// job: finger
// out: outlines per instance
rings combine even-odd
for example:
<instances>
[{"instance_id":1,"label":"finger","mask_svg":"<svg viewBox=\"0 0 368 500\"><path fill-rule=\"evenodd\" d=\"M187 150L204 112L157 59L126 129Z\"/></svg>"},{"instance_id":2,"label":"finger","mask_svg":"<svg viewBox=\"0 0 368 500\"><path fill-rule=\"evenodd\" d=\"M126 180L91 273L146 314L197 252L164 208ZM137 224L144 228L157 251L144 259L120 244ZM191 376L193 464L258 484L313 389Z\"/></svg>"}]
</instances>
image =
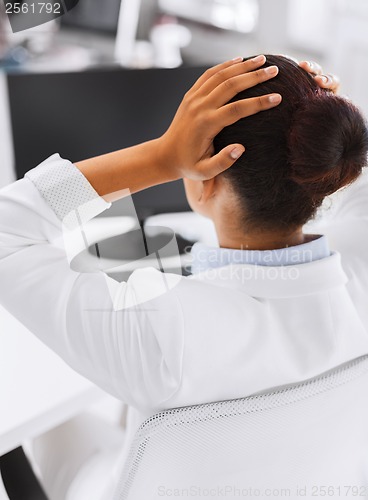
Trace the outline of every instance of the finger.
<instances>
[{"instance_id":1,"label":"finger","mask_svg":"<svg viewBox=\"0 0 368 500\"><path fill-rule=\"evenodd\" d=\"M262 96L241 100L226 105L217 110L216 115L216 119L212 122L216 124L217 130L214 131L215 135L226 126L230 125L241 119L278 106L282 100L282 96L279 94L270 94Z\"/></svg>"},{"instance_id":2,"label":"finger","mask_svg":"<svg viewBox=\"0 0 368 500\"><path fill-rule=\"evenodd\" d=\"M226 170L232 166L240 157L244 153L245 149L243 145L239 144L233 144L228 146L223 149L217 154L211 157L200 162L198 170L202 179L208 179L212 178Z\"/></svg>"},{"instance_id":3,"label":"finger","mask_svg":"<svg viewBox=\"0 0 368 500\"><path fill-rule=\"evenodd\" d=\"M306 71L311 74L318 75L323 73L322 66L317 63L313 61L303 61L299 63L299 66Z\"/></svg>"},{"instance_id":4,"label":"finger","mask_svg":"<svg viewBox=\"0 0 368 500\"><path fill-rule=\"evenodd\" d=\"M220 71L224 70L230 67L240 63L244 61L242 57L237 57L232 60L221 63L215 66L210 68L203 73L195 83L190 90L194 91L198 90L205 82L215 74Z\"/></svg>"},{"instance_id":5,"label":"finger","mask_svg":"<svg viewBox=\"0 0 368 500\"><path fill-rule=\"evenodd\" d=\"M329 90L336 93L338 90L340 86L340 82L339 78L335 75L331 74L327 74L323 75L318 75L314 78L320 87Z\"/></svg>"},{"instance_id":6,"label":"finger","mask_svg":"<svg viewBox=\"0 0 368 500\"><path fill-rule=\"evenodd\" d=\"M299 67L305 71L309 73L313 72L312 71L312 69L308 61L302 61L298 63Z\"/></svg>"},{"instance_id":7,"label":"finger","mask_svg":"<svg viewBox=\"0 0 368 500\"><path fill-rule=\"evenodd\" d=\"M209 94L217 87L227 80L236 76L251 72L263 66L266 60L265 56L259 56L248 60L234 65L222 70L215 72L198 90L198 95L205 96Z\"/></svg>"},{"instance_id":8,"label":"finger","mask_svg":"<svg viewBox=\"0 0 368 500\"><path fill-rule=\"evenodd\" d=\"M218 107L222 106L231 100L236 95L242 91L273 78L280 72L277 66L271 66L266 68L258 70L231 78L219 85L216 89L212 91L208 97L208 104Z\"/></svg>"}]
</instances>

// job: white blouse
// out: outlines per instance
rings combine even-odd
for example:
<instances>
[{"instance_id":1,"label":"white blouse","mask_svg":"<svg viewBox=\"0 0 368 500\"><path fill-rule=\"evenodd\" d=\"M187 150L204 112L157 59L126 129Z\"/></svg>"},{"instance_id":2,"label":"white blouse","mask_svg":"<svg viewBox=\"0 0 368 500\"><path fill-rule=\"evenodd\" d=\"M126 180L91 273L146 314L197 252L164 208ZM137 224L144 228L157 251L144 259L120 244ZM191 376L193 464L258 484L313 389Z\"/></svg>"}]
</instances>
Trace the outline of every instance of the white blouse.
<instances>
[{"instance_id":1,"label":"white blouse","mask_svg":"<svg viewBox=\"0 0 368 500\"><path fill-rule=\"evenodd\" d=\"M172 275L150 268L135 271L125 283L117 283L102 272L80 273L70 269L64 235L68 232L83 245L83 224L110 206L96 192L77 168L54 154L22 179L0 190L0 302L32 332L77 371L130 406L128 446L131 435L144 418L160 409L242 397L273 387L305 380L368 352L368 185L366 173L352 186L336 194L326 203L333 206L306 228L309 232L327 235L332 252L330 256L310 262L286 266L260 266L248 264L232 264L207 270L189 277Z\"/></svg>"}]
</instances>

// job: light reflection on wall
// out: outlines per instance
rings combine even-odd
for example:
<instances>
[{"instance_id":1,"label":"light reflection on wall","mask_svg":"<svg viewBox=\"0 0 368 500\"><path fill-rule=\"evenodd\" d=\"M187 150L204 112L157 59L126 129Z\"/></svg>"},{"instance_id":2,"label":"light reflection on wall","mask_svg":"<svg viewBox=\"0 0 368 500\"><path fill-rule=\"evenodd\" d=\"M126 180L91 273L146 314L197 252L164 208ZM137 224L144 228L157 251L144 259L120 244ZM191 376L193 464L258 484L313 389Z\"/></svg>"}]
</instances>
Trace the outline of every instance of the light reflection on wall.
<instances>
[{"instance_id":1,"label":"light reflection on wall","mask_svg":"<svg viewBox=\"0 0 368 500\"><path fill-rule=\"evenodd\" d=\"M187 0L184 2L181 0L159 0L159 7L164 11L182 18L196 21L225 29L236 31L243 33L249 33L255 30L257 26L259 9L258 6L258 0Z\"/></svg>"}]
</instances>

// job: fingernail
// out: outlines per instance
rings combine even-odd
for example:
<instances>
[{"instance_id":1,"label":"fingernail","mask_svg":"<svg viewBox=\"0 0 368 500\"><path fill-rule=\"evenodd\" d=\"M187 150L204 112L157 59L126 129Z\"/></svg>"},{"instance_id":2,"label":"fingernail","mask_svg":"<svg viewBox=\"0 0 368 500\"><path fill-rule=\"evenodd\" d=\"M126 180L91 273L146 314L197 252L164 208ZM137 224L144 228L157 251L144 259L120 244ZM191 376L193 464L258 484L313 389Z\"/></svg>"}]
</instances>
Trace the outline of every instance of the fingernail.
<instances>
[{"instance_id":1,"label":"fingernail","mask_svg":"<svg viewBox=\"0 0 368 500\"><path fill-rule=\"evenodd\" d=\"M231 60L234 62L239 62L243 61L243 57L239 56L240 57L237 57Z\"/></svg>"},{"instance_id":2,"label":"fingernail","mask_svg":"<svg viewBox=\"0 0 368 500\"><path fill-rule=\"evenodd\" d=\"M276 75L278 72L278 67L276 66L271 66L269 67L264 70L266 74L271 75Z\"/></svg>"},{"instance_id":3,"label":"fingernail","mask_svg":"<svg viewBox=\"0 0 368 500\"><path fill-rule=\"evenodd\" d=\"M313 66L313 65L310 61L306 61L306 63L311 69Z\"/></svg>"},{"instance_id":4,"label":"fingernail","mask_svg":"<svg viewBox=\"0 0 368 500\"><path fill-rule=\"evenodd\" d=\"M280 103L282 99L282 98L280 94L271 94L268 99L270 103L275 104Z\"/></svg>"},{"instance_id":5,"label":"fingernail","mask_svg":"<svg viewBox=\"0 0 368 500\"><path fill-rule=\"evenodd\" d=\"M329 79L327 76L323 75L320 75L318 76L325 84L328 83Z\"/></svg>"},{"instance_id":6,"label":"fingernail","mask_svg":"<svg viewBox=\"0 0 368 500\"><path fill-rule=\"evenodd\" d=\"M255 57L252 59L252 62L257 63L259 63L266 60L265 56L264 55L260 55Z\"/></svg>"},{"instance_id":7,"label":"fingernail","mask_svg":"<svg viewBox=\"0 0 368 500\"><path fill-rule=\"evenodd\" d=\"M235 160L237 159L244 153L245 149L244 147L238 146L234 148L230 153L231 158Z\"/></svg>"}]
</instances>

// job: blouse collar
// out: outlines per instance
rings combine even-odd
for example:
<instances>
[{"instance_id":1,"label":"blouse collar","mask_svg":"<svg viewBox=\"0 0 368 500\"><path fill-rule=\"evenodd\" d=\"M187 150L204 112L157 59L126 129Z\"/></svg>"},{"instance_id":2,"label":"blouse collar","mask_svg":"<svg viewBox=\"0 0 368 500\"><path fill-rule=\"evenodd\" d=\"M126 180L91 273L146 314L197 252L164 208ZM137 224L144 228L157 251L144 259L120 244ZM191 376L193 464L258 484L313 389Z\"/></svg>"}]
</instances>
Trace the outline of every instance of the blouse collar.
<instances>
[{"instance_id":1,"label":"blouse collar","mask_svg":"<svg viewBox=\"0 0 368 500\"><path fill-rule=\"evenodd\" d=\"M231 264L246 264L262 266L282 266L295 265L313 262L330 256L330 250L326 236L320 236L315 239L304 244L273 250L253 250L233 249L213 247L200 243L194 244L191 251L192 263L191 268L191 272L195 274L212 269L227 266Z\"/></svg>"}]
</instances>

